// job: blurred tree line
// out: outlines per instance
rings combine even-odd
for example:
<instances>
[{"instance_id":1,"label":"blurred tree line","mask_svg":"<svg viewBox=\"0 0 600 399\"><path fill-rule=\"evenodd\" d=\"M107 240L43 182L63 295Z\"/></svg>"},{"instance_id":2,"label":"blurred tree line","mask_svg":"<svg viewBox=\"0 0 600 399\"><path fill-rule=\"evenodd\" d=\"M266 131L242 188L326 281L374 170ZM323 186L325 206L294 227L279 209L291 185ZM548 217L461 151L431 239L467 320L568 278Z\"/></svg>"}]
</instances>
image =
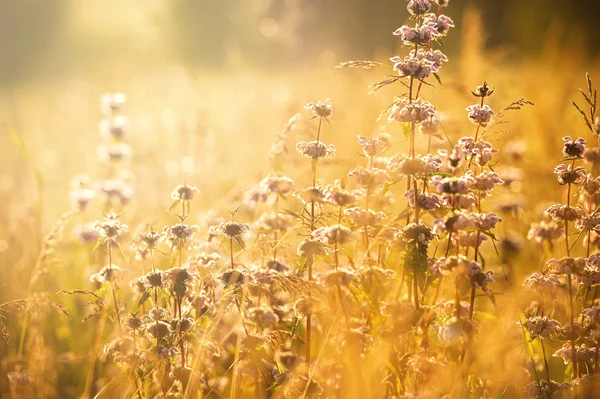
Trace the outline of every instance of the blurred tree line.
<instances>
[{"instance_id":1,"label":"blurred tree line","mask_svg":"<svg viewBox=\"0 0 600 399\"><path fill-rule=\"evenodd\" d=\"M167 59L202 67L220 67L233 57L255 67L302 65L311 65L323 51L333 51L342 59L369 58L377 48L393 48L397 43L391 33L407 19L406 0L152 0L156 7L148 12L146 4L111 0L0 0L0 50L3 61L0 65L0 84L26 79L42 74L71 73L74 67L85 68L113 57L128 58L133 62L148 62ZM466 5L476 5L482 10L487 45L491 47L508 45L524 53L535 54L555 22L561 21L563 40L573 40L569 33L577 34L578 40L584 40L591 57L597 56L600 49L599 0L452 0L447 13L459 24ZM136 50L135 43L141 35L130 33L137 26L128 23L128 14L120 19L123 29L117 30L109 23L125 9L132 15L150 12L148 20L155 32L141 51ZM77 24L72 9L90 7L93 3L97 9L104 9L107 26L87 33L73 28ZM109 42L103 46L95 46L96 42Z\"/></svg>"}]
</instances>

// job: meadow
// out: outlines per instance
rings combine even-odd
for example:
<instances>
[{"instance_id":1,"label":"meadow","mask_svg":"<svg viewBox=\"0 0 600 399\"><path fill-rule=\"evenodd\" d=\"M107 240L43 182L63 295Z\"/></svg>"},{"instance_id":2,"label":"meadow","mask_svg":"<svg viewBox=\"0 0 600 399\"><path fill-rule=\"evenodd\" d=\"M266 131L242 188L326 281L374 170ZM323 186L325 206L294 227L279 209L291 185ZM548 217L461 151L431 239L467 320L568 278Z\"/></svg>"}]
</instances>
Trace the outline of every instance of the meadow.
<instances>
[{"instance_id":1,"label":"meadow","mask_svg":"<svg viewBox=\"0 0 600 399\"><path fill-rule=\"evenodd\" d=\"M598 377L600 362L600 215L600 118L595 90L600 81L600 63L587 57L585 45L574 37L565 46L558 31L550 32L537 56L520 57L507 49L485 49L485 27L476 8L456 9L445 0L409 0L407 13L398 20L396 53L380 51L373 60L345 60L326 52L314 67L282 70L247 68L239 58L222 70L194 70L176 65L128 74L127 68L115 71L128 79L71 75L58 82L34 83L0 95L0 222L0 397L19 398L591 398L600 395ZM445 58L443 44L460 31L459 51ZM442 17L446 12L463 15L460 25Z\"/></svg>"}]
</instances>

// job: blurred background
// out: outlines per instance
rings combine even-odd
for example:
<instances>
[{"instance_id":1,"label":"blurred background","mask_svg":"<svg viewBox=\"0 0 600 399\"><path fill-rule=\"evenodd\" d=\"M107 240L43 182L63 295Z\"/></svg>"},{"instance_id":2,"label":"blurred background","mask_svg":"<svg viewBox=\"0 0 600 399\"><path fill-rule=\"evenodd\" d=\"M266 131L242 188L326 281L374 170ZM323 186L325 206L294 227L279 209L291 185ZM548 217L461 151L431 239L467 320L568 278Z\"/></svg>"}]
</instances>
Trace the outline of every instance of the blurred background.
<instances>
[{"instance_id":1,"label":"blurred background","mask_svg":"<svg viewBox=\"0 0 600 399\"><path fill-rule=\"evenodd\" d=\"M324 55L341 59L370 57L380 48L394 48L396 41L391 34L406 18L405 0L393 0L146 0L143 4L111 0L24 0L20 1L2 0L0 4L0 49L3 61L0 65L0 85L9 86L32 80L55 80L82 74L112 75L114 79L119 79L118 70L127 65L151 71L165 65L175 63L191 68L223 68L237 65L246 68L268 68L311 67ZM596 57L600 48L598 19L600 4L597 0L452 0L447 13L460 25L466 6L477 6L481 11L485 34L484 43L487 48L501 48L517 57L539 55L549 34L556 35L559 42L566 45L585 46L588 57ZM456 34L448 41L447 52L456 51L460 42Z\"/></svg>"},{"instance_id":2,"label":"blurred background","mask_svg":"<svg viewBox=\"0 0 600 399\"><path fill-rule=\"evenodd\" d=\"M0 222L0 263L12 271L0 277L0 300L13 297L23 288L21 272L31 270L45 234L69 207L70 178L81 172L95 179L106 177L106 164L98 159L100 110L99 99L104 92L121 91L129 96L126 111L131 127L126 140L134 151L131 165L135 194L127 211L133 229L161 220L172 188L184 180L201 188L201 207L222 210L234 208L241 189L260 179L273 168L267 154L290 117L301 111L307 102L332 98L336 114L324 139L338 147L338 165L329 179L341 178L356 160L355 135L371 135L384 127L395 137L403 137L396 126L375 121L399 89L390 87L370 96L368 86L392 70L353 71L332 68L341 61L372 59L384 62L391 56L405 53L391 33L408 20L405 0L149 0L134 3L120 0L0 0L0 149ZM598 21L600 3L596 0L453 0L445 11L457 24L443 44L450 61L441 73L442 87L423 91L433 98L451 140L471 129L463 109L473 101L469 91L486 78L497 90L491 104L498 109L524 96L537 105L514 118L511 125L490 139L499 147L518 138L530 144L524 166L535 183L523 186L521 195L531 198L556 183L542 159L560 155L561 136L587 133L569 101L585 83L586 70L599 82L600 28ZM532 202L523 217L522 233L552 198ZM301 179L306 164L299 159L287 165L289 176ZM77 215L77 223L93 221L101 215L94 206L84 215ZM392 151L403 153L405 144L400 138Z\"/></svg>"}]
</instances>

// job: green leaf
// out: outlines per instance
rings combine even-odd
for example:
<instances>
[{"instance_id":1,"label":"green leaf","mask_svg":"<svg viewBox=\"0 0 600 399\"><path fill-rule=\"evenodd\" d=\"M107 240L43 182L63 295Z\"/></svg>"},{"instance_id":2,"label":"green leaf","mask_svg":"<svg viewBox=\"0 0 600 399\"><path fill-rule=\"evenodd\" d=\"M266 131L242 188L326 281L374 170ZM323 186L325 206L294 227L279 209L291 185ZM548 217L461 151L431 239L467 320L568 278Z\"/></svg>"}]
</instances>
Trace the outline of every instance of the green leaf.
<instances>
[{"instance_id":1,"label":"green leaf","mask_svg":"<svg viewBox=\"0 0 600 399\"><path fill-rule=\"evenodd\" d=\"M405 138L406 142L409 142L411 134L412 134L411 123L405 122L400 124L404 138Z\"/></svg>"},{"instance_id":2,"label":"green leaf","mask_svg":"<svg viewBox=\"0 0 600 399\"><path fill-rule=\"evenodd\" d=\"M142 295L138 302L137 306L139 307L148 300L151 296L149 292L147 291L145 291Z\"/></svg>"},{"instance_id":3,"label":"green leaf","mask_svg":"<svg viewBox=\"0 0 600 399\"><path fill-rule=\"evenodd\" d=\"M298 260L298 264L299 266L297 272L297 276L302 276L304 273L310 262L311 265L312 263L312 255L310 259L304 254L299 256Z\"/></svg>"},{"instance_id":4,"label":"green leaf","mask_svg":"<svg viewBox=\"0 0 600 399\"><path fill-rule=\"evenodd\" d=\"M438 73L433 73L433 75L436 79L439 84L442 85L442 83L440 77Z\"/></svg>"}]
</instances>

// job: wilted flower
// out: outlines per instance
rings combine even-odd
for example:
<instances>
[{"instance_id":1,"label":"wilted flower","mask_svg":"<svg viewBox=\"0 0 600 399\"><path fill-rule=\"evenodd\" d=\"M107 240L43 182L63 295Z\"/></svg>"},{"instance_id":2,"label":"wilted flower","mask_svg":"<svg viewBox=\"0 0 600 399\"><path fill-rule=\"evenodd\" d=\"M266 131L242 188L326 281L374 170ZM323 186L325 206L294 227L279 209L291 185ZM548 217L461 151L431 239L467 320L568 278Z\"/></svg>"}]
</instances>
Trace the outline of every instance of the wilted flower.
<instances>
[{"instance_id":1,"label":"wilted flower","mask_svg":"<svg viewBox=\"0 0 600 399\"><path fill-rule=\"evenodd\" d=\"M562 138L564 142L563 149L563 154L565 158L582 158L585 152L585 146L586 140L580 137L574 141L570 136L566 136Z\"/></svg>"}]
</instances>

